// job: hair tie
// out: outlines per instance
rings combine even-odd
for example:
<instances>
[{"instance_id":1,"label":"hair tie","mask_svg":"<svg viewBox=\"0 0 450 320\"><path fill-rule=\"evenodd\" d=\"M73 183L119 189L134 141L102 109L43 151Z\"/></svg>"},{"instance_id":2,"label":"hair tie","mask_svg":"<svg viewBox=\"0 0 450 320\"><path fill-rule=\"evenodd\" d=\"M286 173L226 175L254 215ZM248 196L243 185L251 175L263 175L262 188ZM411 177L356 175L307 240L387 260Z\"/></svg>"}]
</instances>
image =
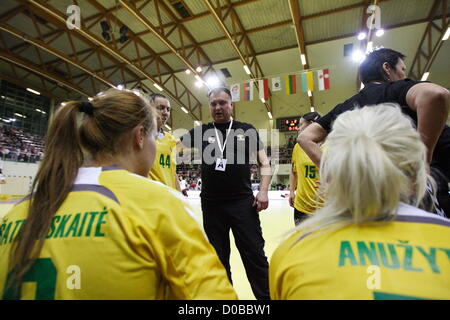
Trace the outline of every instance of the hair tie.
<instances>
[{"instance_id":1,"label":"hair tie","mask_svg":"<svg viewBox=\"0 0 450 320\"><path fill-rule=\"evenodd\" d=\"M93 107L91 103L89 102L82 102L79 108L79 111L82 112L83 112L89 115L93 115Z\"/></svg>"}]
</instances>

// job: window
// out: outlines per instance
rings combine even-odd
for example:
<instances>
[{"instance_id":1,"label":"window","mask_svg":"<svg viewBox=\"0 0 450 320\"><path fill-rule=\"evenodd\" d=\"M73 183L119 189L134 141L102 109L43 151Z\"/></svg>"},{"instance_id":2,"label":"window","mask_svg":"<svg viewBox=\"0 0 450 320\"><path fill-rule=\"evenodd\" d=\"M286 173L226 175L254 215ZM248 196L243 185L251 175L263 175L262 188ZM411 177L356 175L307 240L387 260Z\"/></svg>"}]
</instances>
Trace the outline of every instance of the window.
<instances>
[{"instance_id":1,"label":"window","mask_svg":"<svg viewBox=\"0 0 450 320\"><path fill-rule=\"evenodd\" d=\"M44 136L46 133L50 108L50 99L44 96L34 94L21 87L3 80L2 79L0 87L0 121L3 126L15 128L33 134Z\"/></svg>"}]
</instances>

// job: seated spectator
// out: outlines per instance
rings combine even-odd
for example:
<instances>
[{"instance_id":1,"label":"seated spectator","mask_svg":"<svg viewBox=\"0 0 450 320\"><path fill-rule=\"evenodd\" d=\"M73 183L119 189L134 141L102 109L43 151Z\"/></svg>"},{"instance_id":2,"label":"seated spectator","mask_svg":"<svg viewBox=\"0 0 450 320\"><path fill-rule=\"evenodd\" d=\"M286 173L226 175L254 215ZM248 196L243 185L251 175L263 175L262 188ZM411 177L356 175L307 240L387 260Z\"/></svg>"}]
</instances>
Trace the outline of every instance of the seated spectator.
<instances>
[{"instance_id":1,"label":"seated spectator","mask_svg":"<svg viewBox=\"0 0 450 320\"><path fill-rule=\"evenodd\" d=\"M450 220L424 211L417 208L426 191L427 178L426 167L426 149L410 119L401 113L400 108L391 104L385 104L346 112L336 118L328 138L328 147L323 153L320 170L325 202L323 208L317 210L315 215L303 221L292 235L278 247L272 257L270 268L270 289L272 299L450 299L450 261L449 256Z\"/></svg>"}]
</instances>

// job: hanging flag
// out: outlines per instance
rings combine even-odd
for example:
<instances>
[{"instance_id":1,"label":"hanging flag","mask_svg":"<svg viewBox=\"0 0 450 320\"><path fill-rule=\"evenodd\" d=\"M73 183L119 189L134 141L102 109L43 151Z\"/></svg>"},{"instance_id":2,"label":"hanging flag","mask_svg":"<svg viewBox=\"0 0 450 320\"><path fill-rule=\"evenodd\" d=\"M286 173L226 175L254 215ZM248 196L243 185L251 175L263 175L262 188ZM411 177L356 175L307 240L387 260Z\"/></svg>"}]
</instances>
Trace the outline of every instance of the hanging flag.
<instances>
[{"instance_id":1,"label":"hanging flag","mask_svg":"<svg viewBox=\"0 0 450 320\"><path fill-rule=\"evenodd\" d=\"M313 74L312 72L307 72L307 81L308 89L309 91L313 91L314 87Z\"/></svg>"},{"instance_id":2,"label":"hanging flag","mask_svg":"<svg viewBox=\"0 0 450 320\"><path fill-rule=\"evenodd\" d=\"M281 91L281 78L279 77L275 77L277 78L272 78L272 91Z\"/></svg>"},{"instance_id":3,"label":"hanging flag","mask_svg":"<svg viewBox=\"0 0 450 320\"><path fill-rule=\"evenodd\" d=\"M287 75L286 77L285 75L286 87L286 94L288 95L295 94L297 93L296 82L296 76L294 75Z\"/></svg>"},{"instance_id":4,"label":"hanging flag","mask_svg":"<svg viewBox=\"0 0 450 320\"><path fill-rule=\"evenodd\" d=\"M268 79L261 79L263 80L258 80L259 94L259 98L262 99L268 100L269 96L269 90Z\"/></svg>"},{"instance_id":5,"label":"hanging flag","mask_svg":"<svg viewBox=\"0 0 450 320\"><path fill-rule=\"evenodd\" d=\"M235 102L240 101L240 85L238 84L234 84L230 86L230 89L232 98L232 102Z\"/></svg>"},{"instance_id":6,"label":"hanging flag","mask_svg":"<svg viewBox=\"0 0 450 320\"><path fill-rule=\"evenodd\" d=\"M301 74L302 84L302 91L306 93L309 91L313 91L314 85L313 80L313 76L312 72L305 72Z\"/></svg>"},{"instance_id":7,"label":"hanging flag","mask_svg":"<svg viewBox=\"0 0 450 320\"><path fill-rule=\"evenodd\" d=\"M318 70L318 83L319 89L320 91L330 89L330 84L329 69L325 69L321 70Z\"/></svg>"},{"instance_id":8,"label":"hanging flag","mask_svg":"<svg viewBox=\"0 0 450 320\"><path fill-rule=\"evenodd\" d=\"M307 77L306 73L302 73L301 76L302 87L302 91L305 93L307 93L308 89L307 82Z\"/></svg>"},{"instance_id":9,"label":"hanging flag","mask_svg":"<svg viewBox=\"0 0 450 320\"><path fill-rule=\"evenodd\" d=\"M243 84L244 96L244 101L252 101L253 99L253 81L251 81Z\"/></svg>"}]
</instances>

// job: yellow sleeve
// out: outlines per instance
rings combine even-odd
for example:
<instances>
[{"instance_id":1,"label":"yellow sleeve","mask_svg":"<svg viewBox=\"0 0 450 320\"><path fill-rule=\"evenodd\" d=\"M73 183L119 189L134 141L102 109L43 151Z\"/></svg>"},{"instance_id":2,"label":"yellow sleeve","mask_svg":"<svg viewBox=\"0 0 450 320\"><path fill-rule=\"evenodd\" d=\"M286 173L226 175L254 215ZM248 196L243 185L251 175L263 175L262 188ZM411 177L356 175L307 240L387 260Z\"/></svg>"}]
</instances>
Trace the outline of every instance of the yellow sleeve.
<instances>
[{"instance_id":1,"label":"yellow sleeve","mask_svg":"<svg viewBox=\"0 0 450 320\"><path fill-rule=\"evenodd\" d=\"M289 256L289 252L292 246L297 240L299 238L299 234L300 233L296 232L281 243L279 247L275 250L271 258L269 266L269 283L270 295L272 300L285 300L285 294L287 289L287 285L292 280L286 281L286 273L285 258Z\"/></svg>"},{"instance_id":2,"label":"yellow sleeve","mask_svg":"<svg viewBox=\"0 0 450 320\"><path fill-rule=\"evenodd\" d=\"M292 164L292 171L296 173L297 171L297 169L295 165L295 160L297 156L298 150L298 145L297 143L294 147L292 154L291 162Z\"/></svg>"},{"instance_id":3,"label":"yellow sleeve","mask_svg":"<svg viewBox=\"0 0 450 320\"><path fill-rule=\"evenodd\" d=\"M176 166L177 164L176 159L177 161L177 152L176 150L177 142L174 136L172 134L171 136L171 143L170 141L171 147L171 157L173 160L173 164ZM176 167L175 168L175 174L176 172Z\"/></svg>"},{"instance_id":4,"label":"yellow sleeve","mask_svg":"<svg viewBox=\"0 0 450 320\"><path fill-rule=\"evenodd\" d=\"M194 210L175 190L168 190L174 197L169 197L170 201L166 202L157 219L157 224L153 229L155 234L149 233L148 237L153 246L153 250L162 269L162 275L171 289L166 299L181 299L185 300L198 299L211 299L215 300L230 299L237 299L237 295L228 279L225 269L221 263L213 247L208 241L195 216Z\"/></svg>"}]
</instances>

